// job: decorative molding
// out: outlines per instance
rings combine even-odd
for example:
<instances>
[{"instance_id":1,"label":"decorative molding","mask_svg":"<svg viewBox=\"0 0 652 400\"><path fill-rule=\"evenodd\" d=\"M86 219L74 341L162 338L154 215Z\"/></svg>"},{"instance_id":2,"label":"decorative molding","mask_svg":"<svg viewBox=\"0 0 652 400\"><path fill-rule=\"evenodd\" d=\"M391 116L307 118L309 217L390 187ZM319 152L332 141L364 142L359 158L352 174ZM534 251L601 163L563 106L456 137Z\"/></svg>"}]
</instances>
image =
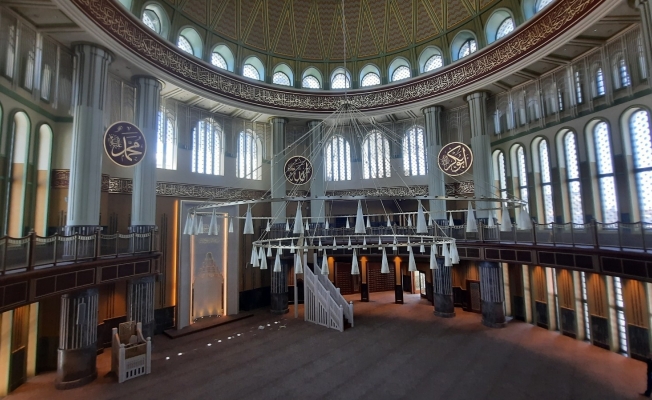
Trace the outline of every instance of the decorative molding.
<instances>
[{"instance_id":1,"label":"decorative molding","mask_svg":"<svg viewBox=\"0 0 652 400\"><path fill-rule=\"evenodd\" d=\"M339 190L327 191L326 196L378 196L376 197L385 196L395 196L399 197L404 196L417 196L428 195L428 186L419 186L388 187L376 188L359 189Z\"/></svg>"},{"instance_id":2,"label":"decorative molding","mask_svg":"<svg viewBox=\"0 0 652 400\"><path fill-rule=\"evenodd\" d=\"M101 181L101 192L109 192L110 184L110 176L107 174L102 174Z\"/></svg>"},{"instance_id":3,"label":"decorative molding","mask_svg":"<svg viewBox=\"0 0 652 400\"><path fill-rule=\"evenodd\" d=\"M460 89L509 66L541 48L579 22L607 0L557 0L511 35L498 43L481 50L464 60L443 68L439 72L418 77L403 84L369 90L350 91L346 96L342 93L311 93L291 88L275 88L269 85L247 81L231 74L222 72L203 61L185 53L149 29L114 0L57 0L57 4L65 8L75 7L101 29L146 62L174 76L179 80L220 97L243 103L280 110L331 113L346 101L363 110L380 110L395 106L420 102Z\"/></svg>"},{"instance_id":4,"label":"decorative molding","mask_svg":"<svg viewBox=\"0 0 652 400\"><path fill-rule=\"evenodd\" d=\"M446 195L451 196L471 194L472 196L474 193L474 181L470 180L467 181L463 181L445 184Z\"/></svg>"},{"instance_id":5,"label":"decorative molding","mask_svg":"<svg viewBox=\"0 0 652 400\"><path fill-rule=\"evenodd\" d=\"M157 182L156 189L156 195L161 196L180 197L189 198L219 200L240 200L260 198L264 197L268 191L234 188L230 188L191 184L163 182ZM129 178L115 178L111 177L110 182L109 193L120 194L131 194L133 190L133 181Z\"/></svg>"},{"instance_id":6,"label":"decorative molding","mask_svg":"<svg viewBox=\"0 0 652 400\"><path fill-rule=\"evenodd\" d=\"M51 189L68 189L69 185L70 171L69 169L53 169L51 172Z\"/></svg>"}]
</instances>

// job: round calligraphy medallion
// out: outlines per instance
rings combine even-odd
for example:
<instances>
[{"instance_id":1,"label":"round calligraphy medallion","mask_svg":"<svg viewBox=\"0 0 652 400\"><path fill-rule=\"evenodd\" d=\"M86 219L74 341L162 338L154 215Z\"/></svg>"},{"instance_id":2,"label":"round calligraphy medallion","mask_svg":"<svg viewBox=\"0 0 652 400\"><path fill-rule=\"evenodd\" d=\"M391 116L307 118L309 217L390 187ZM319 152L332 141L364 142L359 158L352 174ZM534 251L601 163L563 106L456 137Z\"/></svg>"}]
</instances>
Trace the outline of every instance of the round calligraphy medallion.
<instances>
[{"instance_id":1,"label":"round calligraphy medallion","mask_svg":"<svg viewBox=\"0 0 652 400\"><path fill-rule=\"evenodd\" d=\"M309 182L313 174L313 167L311 162L306 157L300 156L293 156L288 159L284 167L284 173L287 181L295 185L300 185Z\"/></svg>"},{"instance_id":2,"label":"round calligraphy medallion","mask_svg":"<svg viewBox=\"0 0 652 400\"><path fill-rule=\"evenodd\" d=\"M142 161L145 156L147 147L145 137L138 127L131 123L122 121L113 124L107 129L104 135L104 148L107 155L113 162L120 166L127 167L133 166Z\"/></svg>"},{"instance_id":3,"label":"round calligraphy medallion","mask_svg":"<svg viewBox=\"0 0 652 400\"><path fill-rule=\"evenodd\" d=\"M453 142L444 146L440 151L438 155L438 166L444 173L450 176L456 176L461 175L469 171L473 162L473 155L471 149L466 144L459 142Z\"/></svg>"}]
</instances>

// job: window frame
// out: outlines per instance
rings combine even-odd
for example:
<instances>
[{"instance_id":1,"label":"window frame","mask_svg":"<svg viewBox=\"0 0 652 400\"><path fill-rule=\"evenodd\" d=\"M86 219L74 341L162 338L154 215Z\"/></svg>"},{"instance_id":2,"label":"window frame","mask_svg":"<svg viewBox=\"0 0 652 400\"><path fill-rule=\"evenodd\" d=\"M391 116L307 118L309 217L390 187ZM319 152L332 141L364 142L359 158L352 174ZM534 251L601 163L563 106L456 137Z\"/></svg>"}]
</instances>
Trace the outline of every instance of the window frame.
<instances>
[{"instance_id":1,"label":"window frame","mask_svg":"<svg viewBox=\"0 0 652 400\"><path fill-rule=\"evenodd\" d=\"M351 147L349 141L342 135L335 134L330 137L324 147L325 169L325 180L333 182L342 181L349 181L352 179L351 166ZM332 151L337 141L337 152ZM344 177L340 176L344 173Z\"/></svg>"},{"instance_id":2,"label":"window frame","mask_svg":"<svg viewBox=\"0 0 652 400\"><path fill-rule=\"evenodd\" d=\"M428 161L426 137L425 132L425 128L419 125L413 125L404 133L403 144L403 164L405 176L425 176L428 172Z\"/></svg>"},{"instance_id":3,"label":"window frame","mask_svg":"<svg viewBox=\"0 0 652 400\"><path fill-rule=\"evenodd\" d=\"M220 176L224 176L224 129L223 124L221 124L213 118L208 117L197 122L192 132L193 145L192 152L192 161L191 172L200 174ZM203 165L200 167L199 163L201 155L203 159ZM203 142L203 154L200 153L200 147L202 147ZM210 148L208 138L211 133ZM219 127L219 131L214 130L216 126ZM206 126L210 126L210 133L207 129ZM216 138L220 140L216 146ZM211 160L209 164L209 154ZM210 166L210 172L207 171Z\"/></svg>"},{"instance_id":4,"label":"window frame","mask_svg":"<svg viewBox=\"0 0 652 400\"><path fill-rule=\"evenodd\" d=\"M362 143L362 159L363 179L372 179L387 178L391 177L391 153L389 141L381 131L374 129L366 135ZM378 155L378 151L383 154Z\"/></svg>"},{"instance_id":5,"label":"window frame","mask_svg":"<svg viewBox=\"0 0 652 400\"><path fill-rule=\"evenodd\" d=\"M243 179L254 180L262 180L262 141L259 135L254 131L250 129L246 129L238 133L238 148L236 164L236 177Z\"/></svg>"}]
</instances>

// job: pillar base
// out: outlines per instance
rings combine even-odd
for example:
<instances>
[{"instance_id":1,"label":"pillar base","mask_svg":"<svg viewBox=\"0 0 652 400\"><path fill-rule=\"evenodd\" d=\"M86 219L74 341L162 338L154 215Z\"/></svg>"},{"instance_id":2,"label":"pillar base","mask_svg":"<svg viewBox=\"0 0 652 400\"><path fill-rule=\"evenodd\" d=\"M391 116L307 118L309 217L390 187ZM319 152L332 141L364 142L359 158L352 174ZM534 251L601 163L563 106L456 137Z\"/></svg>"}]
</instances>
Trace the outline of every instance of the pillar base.
<instances>
[{"instance_id":1,"label":"pillar base","mask_svg":"<svg viewBox=\"0 0 652 400\"><path fill-rule=\"evenodd\" d=\"M398 304L402 304L404 303L403 296L403 290L402 285L395 285L395 303Z\"/></svg>"},{"instance_id":2,"label":"pillar base","mask_svg":"<svg viewBox=\"0 0 652 400\"><path fill-rule=\"evenodd\" d=\"M288 301L288 293L271 293L271 307L270 312L273 314L281 315L289 312Z\"/></svg>"},{"instance_id":3,"label":"pillar base","mask_svg":"<svg viewBox=\"0 0 652 400\"><path fill-rule=\"evenodd\" d=\"M97 350L95 344L84 348L69 350L58 349L58 359L57 372L55 382L55 388L61 390L71 389L83 386L91 382L97 378L96 361Z\"/></svg>"},{"instance_id":4,"label":"pillar base","mask_svg":"<svg viewBox=\"0 0 652 400\"><path fill-rule=\"evenodd\" d=\"M454 304L452 295L448 295L436 293L433 294L434 306L434 315L445 318L450 318L455 317Z\"/></svg>"},{"instance_id":5,"label":"pillar base","mask_svg":"<svg viewBox=\"0 0 652 400\"><path fill-rule=\"evenodd\" d=\"M369 302L369 285L365 283L362 283L361 286L361 301L364 302Z\"/></svg>"},{"instance_id":6,"label":"pillar base","mask_svg":"<svg viewBox=\"0 0 652 400\"><path fill-rule=\"evenodd\" d=\"M482 324L488 327L493 328L504 328L506 325L506 320L504 312L503 302L491 302L481 301L482 319Z\"/></svg>"}]
</instances>

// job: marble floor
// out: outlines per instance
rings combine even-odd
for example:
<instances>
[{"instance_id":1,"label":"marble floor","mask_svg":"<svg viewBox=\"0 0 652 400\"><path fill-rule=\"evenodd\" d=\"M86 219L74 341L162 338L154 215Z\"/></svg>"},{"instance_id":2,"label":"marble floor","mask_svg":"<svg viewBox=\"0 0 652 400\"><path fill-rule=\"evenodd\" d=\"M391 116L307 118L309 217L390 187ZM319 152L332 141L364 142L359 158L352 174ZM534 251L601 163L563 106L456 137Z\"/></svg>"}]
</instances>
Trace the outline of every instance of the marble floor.
<instances>
[{"instance_id":1,"label":"marble floor","mask_svg":"<svg viewBox=\"0 0 652 400\"><path fill-rule=\"evenodd\" d=\"M636 399L645 388L645 364L576 340L521 322L511 322L505 329L489 329L480 324L480 315L457 310L456 318L444 319L434 317L432 305L418 296L406 295L406 305L393 304L393 293L372 293L370 303L355 302L355 326L342 333L304 322L300 306L300 319L294 319L292 306L289 314L280 317L261 311L251 318L174 340L161 335L154 337L152 374L119 384L108 374L110 358L109 350L98 357L99 378L87 386L66 391L54 390L54 373L43 374L33 378L5 398L9 400L36 399L184 399L400 399L593 399Z\"/></svg>"}]
</instances>

